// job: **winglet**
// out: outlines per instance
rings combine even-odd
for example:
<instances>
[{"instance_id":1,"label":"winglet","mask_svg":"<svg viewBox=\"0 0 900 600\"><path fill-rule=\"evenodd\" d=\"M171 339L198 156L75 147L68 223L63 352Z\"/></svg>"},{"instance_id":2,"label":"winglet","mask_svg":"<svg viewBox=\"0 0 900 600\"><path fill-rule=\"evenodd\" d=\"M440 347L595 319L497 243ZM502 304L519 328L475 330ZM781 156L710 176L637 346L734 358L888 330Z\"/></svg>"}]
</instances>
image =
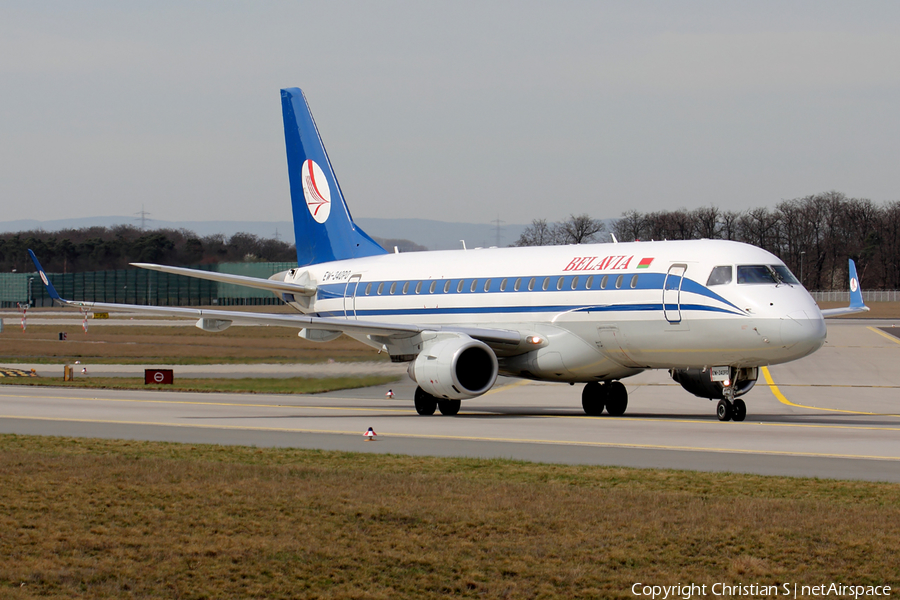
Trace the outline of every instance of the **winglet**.
<instances>
[{"instance_id":1,"label":"winglet","mask_svg":"<svg viewBox=\"0 0 900 600\"><path fill-rule=\"evenodd\" d=\"M65 302L59 295L50 281L37 258L31 249L28 249L27 251L39 273L41 279L47 289L48 293L52 299L61 303Z\"/></svg>"},{"instance_id":2,"label":"winglet","mask_svg":"<svg viewBox=\"0 0 900 600\"><path fill-rule=\"evenodd\" d=\"M853 260L849 259L849 266L850 305L847 307L821 310L822 315L827 318L832 317L869 311L870 309L864 302L855 264Z\"/></svg>"},{"instance_id":3,"label":"winglet","mask_svg":"<svg viewBox=\"0 0 900 600\"><path fill-rule=\"evenodd\" d=\"M856 266L854 262L851 258L849 261L849 275L850 279L849 283L850 291L850 308L868 310L863 300L861 288L857 274Z\"/></svg>"}]
</instances>

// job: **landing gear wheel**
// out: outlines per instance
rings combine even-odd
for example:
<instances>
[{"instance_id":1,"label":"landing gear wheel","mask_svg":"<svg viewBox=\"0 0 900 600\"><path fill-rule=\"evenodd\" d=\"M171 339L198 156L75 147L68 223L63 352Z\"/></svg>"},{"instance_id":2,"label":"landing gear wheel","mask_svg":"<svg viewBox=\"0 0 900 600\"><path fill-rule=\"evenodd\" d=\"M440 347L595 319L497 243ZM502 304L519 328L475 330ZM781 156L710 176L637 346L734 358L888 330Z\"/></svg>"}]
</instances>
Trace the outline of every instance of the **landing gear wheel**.
<instances>
[{"instance_id":1,"label":"landing gear wheel","mask_svg":"<svg viewBox=\"0 0 900 600\"><path fill-rule=\"evenodd\" d=\"M437 400L432 396L420 388L416 388L414 399L416 411L419 415L425 416L429 416L434 414L437 407Z\"/></svg>"},{"instance_id":2,"label":"landing gear wheel","mask_svg":"<svg viewBox=\"0 0 900 600\"><path fill-rule=\"evenodd\" d=\"M732 419L733 413L733 408L732 403L725 399L723 399L718 402L717 407L717 418L721 421L728 421Z\"/></svg>"},{"instance_id":3,"label":"landing gear wheel","mask_svg":"<svg viewBox=\"0 0 900 600\"><path fill-rule=\"evenodd\" d=\"M436 402L442 415L448 416L452 416L457 415L460 409L461 405L461 400L440 400Z\"/></svg>"},{"instance_id":4,"label":"landing gear wheel","mask_svg":"<svg viewBox=\"0 0 900 600\"><path fill-rule=\"evenodd\" d=\"M732 419L739 422L744 420L746 416L746 405L743 400L739 399L735 399L733 403L733 410Z\"/></svg>"},{"instance_id":5,"label":"landing gear wheel","mask_svg":"<svg viewBox=\"0 0 900 600\"><path fill-rule=\"evenodd\" d=\"M628 400L628 395L626 387L619 380L606 384L607 399L606 397L606 409L609 415L614 416L622 416L626 411Z\"/></svg>"},{"instance_id":6,"label":"landing gear wheel","mask_svg":"<svg viewBox=\"0 0 900 600\"><path fill-rule=\"evenodd\" d=\"M600 416L604 410L606 395L606 391L605 386L595 382L590 382L585 385L582 394L582 404L585 414L589 416Z\"/></svg>"}]
</instances>

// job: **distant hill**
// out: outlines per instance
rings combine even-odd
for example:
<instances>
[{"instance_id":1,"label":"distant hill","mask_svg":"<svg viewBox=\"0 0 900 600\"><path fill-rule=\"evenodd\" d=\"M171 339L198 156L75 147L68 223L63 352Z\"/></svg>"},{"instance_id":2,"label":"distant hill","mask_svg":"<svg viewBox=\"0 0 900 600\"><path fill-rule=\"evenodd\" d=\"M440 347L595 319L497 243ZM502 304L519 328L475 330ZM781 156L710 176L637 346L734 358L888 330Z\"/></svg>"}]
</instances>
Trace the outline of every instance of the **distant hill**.
<instances>
[{"instance_id":1,"label":"distant hill","mask_svg":"<svg viewBox=\"0 0 900 600\"><path fill-rule=\"evenodd\" d=\"M406 240L431 250L440 250L462 248L461 240L465 240L467 247L487 247L497 245L495 226L490 224L457 223L418 219L357 218L356 222L371 236L389 240ZM147 229L165 228L190 230L201 236L206 236L220 233L229 237L240 232L248 233L264 238L274 238L277 230L278 239L294 244L294 230L291 221L168 221L148 219L146 223ZM34 230L54 231L62 229L76 229L95 226L137 225L134 216L108 216L40 221L36 220L21 220L0 222L0 233ZM528 225L516 224L502 224L500 246L507 246L515 242Z\"/></svg>"}]
</instances>

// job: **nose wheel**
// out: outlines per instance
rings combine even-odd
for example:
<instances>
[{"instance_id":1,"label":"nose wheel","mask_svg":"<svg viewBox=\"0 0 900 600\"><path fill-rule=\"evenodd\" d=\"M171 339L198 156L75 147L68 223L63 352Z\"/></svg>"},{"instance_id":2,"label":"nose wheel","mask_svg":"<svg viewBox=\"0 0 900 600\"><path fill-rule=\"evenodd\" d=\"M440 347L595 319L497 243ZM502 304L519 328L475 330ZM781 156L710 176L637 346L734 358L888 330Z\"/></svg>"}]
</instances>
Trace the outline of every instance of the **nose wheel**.
<instances>
[{"instance_id":1,"label":"nose wheel","mask_svg":"<svg viewBox=\"0 0 900 600\"><path fill-rule=\"evenodd\" d=\"M731 420L738 421L744 421L746 417L746 405L742 399L736 399L732 402L727 399L723 399L718 402L716 412L718 420L723 421L727 421Z\"/></svg>"}]
</instances>

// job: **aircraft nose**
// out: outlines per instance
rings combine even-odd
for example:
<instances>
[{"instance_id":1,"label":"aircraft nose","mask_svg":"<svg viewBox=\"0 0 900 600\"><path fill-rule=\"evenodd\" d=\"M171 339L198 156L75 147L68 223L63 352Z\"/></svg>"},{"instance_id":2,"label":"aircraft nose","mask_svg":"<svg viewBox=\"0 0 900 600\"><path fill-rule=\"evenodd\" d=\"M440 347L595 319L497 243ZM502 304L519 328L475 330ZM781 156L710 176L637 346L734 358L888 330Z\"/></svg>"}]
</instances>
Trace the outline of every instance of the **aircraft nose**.
<instances>
[{"instance_id":1,"label":"aircraft nose","mask_svg":"<svg viewBox=\"0 0 900 600\"><path fill-rule=\"evenodd\" d=\"M811 315L805 311L795 311L786 315L781 321L781 336L783 345L794 350L798 357L807 355L819 349L825 342L827 332L824 320L820 315Z\"/></svg>"}]
</instances>

